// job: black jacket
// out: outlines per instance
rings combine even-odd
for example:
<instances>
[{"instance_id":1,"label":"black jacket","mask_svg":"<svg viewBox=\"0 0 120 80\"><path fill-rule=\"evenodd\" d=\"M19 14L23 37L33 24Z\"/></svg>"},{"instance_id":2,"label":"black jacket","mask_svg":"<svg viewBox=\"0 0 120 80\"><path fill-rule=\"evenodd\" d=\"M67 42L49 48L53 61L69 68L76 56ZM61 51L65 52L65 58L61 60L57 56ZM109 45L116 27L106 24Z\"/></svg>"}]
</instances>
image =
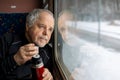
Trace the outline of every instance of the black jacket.
<instances>
[{"instance_id":1,"label":"black jacket","mask_svg":"<svg viewBox=\"0 0 120 80\"><path fill-rule=\"evenodd\" d=\"M24 65L18 66L16 62L14 61L13 57L16 52L17 52L20 47L21 46L29 43L25 37L24 36L20 37L16 35L14 35L10 33L9 34L5 34L4 36L0 38L0 80L26 80L31 79L30 74L31 76L31 61L26 62ZM47 44L44 48L40 48L39 51L42 58L43 59L44 67L48 68L52 74L52 48L48 45Z\"/></svg>"}]
</instances>

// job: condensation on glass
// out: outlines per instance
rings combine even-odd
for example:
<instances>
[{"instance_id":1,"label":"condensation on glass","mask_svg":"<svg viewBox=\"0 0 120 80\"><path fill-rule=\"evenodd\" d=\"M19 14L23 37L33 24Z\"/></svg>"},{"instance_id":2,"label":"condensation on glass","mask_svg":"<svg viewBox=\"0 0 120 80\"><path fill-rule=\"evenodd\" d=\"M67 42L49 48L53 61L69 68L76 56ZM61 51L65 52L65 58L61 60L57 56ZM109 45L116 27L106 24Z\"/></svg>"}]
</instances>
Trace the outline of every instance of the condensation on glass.
<instances>
[{"instance_id":1,"label":"condensation on glass","mask_svg":"<svg viewBox=\"0 0 120 80\"><path fill-rule=\"evenodd\" d=\"M69 80L72 80L72 78L75 80L120 80L120 75L119 77L120 71L120 41L120 0L57 0L58 2L57 8L58 12L57 16L58 20L58 46L58 50L59 50L62 57L61 59L68 70L71 74L69 77Z\"/></svg>"}]
</instances>

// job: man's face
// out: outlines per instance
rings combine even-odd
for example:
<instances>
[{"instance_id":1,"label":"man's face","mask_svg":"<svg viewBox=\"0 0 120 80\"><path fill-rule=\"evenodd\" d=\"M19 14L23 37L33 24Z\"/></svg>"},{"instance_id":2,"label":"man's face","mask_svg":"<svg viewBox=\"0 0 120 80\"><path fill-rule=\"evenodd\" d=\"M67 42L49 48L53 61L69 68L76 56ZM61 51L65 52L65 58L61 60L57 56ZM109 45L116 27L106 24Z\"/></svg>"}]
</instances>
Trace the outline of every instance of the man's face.
<instances>
[{"instance_id":1,"label":"man's face","mask_svg":"<svg viewBox=\"0 0 120 80\"><path fill-rule=\"evenodd\" d=\"M68 33L68 26L66 24L68 20L69 16L65 13L66 14L63 14L59 17L58 22L58 29L61 35L63 40L66 41Z\"/></svg>"},{"instance_id":2,"label":"man's face","mask_svg":"<svg viewBox=\"0 0 120 80\"><path fill-rule=\"evenodd\" d=\"M59 17L58 22L58 29L61 35L63 40L67 43L70 41L68 40L71 40L70 32L70 28L68 24L70 21L71 19L72 21L72 16L68 13L64 13Z\"/></svg>"},{"instance_id":3,"label":"man's face","mask_svg":"<svg viewBox=\"0 0 120 80\"><path fill-rule=\"evenodd\" d=\"M77 45L76 44L76 40L75 42L76 38L73 31L71 30L74 29L69 26L75 27L69 23L73 22L73 15L70 13L63 13L58 19L58 29L61 35L63 40L64 40L64 42L71 46Z\"/></svg>"},{"instance_id":4,"label":"man's face","mask_svg":"<svg viewBox=\"0 0 120 80\"><path fill-rule=\"evenodd\" d=\"M54 25L54 20L52 16L46 12L42 12L44 13L41 13L41 17L38 19L36 21L33 25L32 27L28 27L30 26L26 27L29 29L26 29L29 39L40 47L44 47L49 41L51 37L52 31L53 33Z\"/></svg>"}]
</instances>

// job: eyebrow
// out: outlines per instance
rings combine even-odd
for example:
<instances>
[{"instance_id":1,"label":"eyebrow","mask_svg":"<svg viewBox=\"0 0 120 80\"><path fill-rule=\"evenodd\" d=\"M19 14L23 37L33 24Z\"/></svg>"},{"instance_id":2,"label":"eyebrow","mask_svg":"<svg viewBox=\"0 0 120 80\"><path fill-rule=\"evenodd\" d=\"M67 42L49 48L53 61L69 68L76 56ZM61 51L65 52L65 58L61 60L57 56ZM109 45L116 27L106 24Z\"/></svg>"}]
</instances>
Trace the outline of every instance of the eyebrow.
<instances>
[{"instance_id":1,"label":"eyebrow","mask_svg":"<svg viewBox=\"0 0 120 80\"><path fill-rule=\"evenodd\" d=\"M46 25L39 23L38 25L46 26ZM53 30L54 30L54 27L52 26L49 27Z\"/></svg>"}]
</instances>

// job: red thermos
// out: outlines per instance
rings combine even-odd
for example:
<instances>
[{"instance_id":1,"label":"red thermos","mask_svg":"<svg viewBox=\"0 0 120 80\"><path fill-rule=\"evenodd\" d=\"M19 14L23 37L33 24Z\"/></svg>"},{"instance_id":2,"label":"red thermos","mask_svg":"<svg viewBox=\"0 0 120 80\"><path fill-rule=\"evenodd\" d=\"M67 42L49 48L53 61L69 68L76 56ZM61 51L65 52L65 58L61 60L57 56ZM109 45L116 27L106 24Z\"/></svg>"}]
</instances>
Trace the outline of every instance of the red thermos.
<instances>
[{"instance_id":1,"label":"red thermos","mask_svg":"<svg viewBox=\"0 0 120 80\"><path fill-rule=\"evenodd\" d=\"M32 80L42 80L42 74L44 71L44 65L42 59L39 54L35 55L34 55L32 59Z\"/></svg>"}]
</instances>

